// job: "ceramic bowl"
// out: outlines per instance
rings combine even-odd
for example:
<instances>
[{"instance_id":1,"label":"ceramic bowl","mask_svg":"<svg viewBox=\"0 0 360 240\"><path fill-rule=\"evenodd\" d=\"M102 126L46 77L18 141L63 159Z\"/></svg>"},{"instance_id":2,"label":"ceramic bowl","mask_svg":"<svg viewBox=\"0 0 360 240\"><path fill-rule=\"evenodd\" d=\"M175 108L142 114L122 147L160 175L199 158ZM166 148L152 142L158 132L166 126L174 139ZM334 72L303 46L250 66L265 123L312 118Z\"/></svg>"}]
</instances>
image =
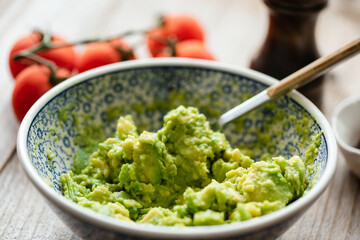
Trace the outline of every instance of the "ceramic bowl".
<instances>
[{"instance_id":1,"label":"ceramic bowl","mask_svg":"<svg viewBox=\"0 0 360 240\"><path fill-rule=\"evenodd\" d=\"M340 149L346 161L349 166L351 171L360 179L360 149L355 147L360 144L360 126L359 122L360 116L360 96L355 97L350 97L342 101L336 108L333 115L332 120L332 125L336 139L338 143Z\"/></svg>"},{"instance_id":2,"label":"ceramic bowl","mask_svg":"<svg viewBox=\"0 0 360 240\"><path fill-rule=\"evenodd\" d=\"M267 152L274 156L281 155L289 157L295 154L303 157L313 135L321 133L321 141L315 161L315 173L309 177L310 182L316 175L315 185L305 195L279 211L243 222L213 226L185 227L169 227L130 223L105 216L71 202L62 195L59 176L69 170L76 152L81 146L77 145L75 140L80 131L86 131L85 125L92 124L109 136L114 132L117 118L123 114L131 114L140 128L154 130L159 128L163 116L168 110L181 104L194 106L207 116L210 122L214 123L221 114L277 81L273 78L251 70L219 62L184 59L154 59L129 61L106 66L77 75L53 88L37 101L23 120L19 130L17 146L18 155L28 176L61 219L77 234L86 238L98 238L125 237L129 239L239 239L274 239L291 226L315 201L325 189L333 175L336 162L336 142L330 126L320 111L307 99L295 91L249 113L225 127L224 132L233 146L244 146L253 147L254 158L258 159L261 153ZM49 150L55 155L50 162L48 156ZM261 138L264 131L270 138ZM261 140L268 144L255 144Z\"/></svg>"}]
</instances>

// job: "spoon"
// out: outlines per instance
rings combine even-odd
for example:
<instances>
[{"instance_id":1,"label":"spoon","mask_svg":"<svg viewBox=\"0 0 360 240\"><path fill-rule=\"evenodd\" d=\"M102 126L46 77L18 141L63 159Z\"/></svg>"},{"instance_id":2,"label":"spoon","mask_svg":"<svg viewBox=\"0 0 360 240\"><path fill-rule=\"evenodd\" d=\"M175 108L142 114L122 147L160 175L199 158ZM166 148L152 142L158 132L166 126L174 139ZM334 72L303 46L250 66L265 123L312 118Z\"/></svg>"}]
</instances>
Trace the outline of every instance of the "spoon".
<instances>
[{"instance_id":1,"label":"spoon","mask_svg":"<svg viewBox=\"0 0 360 240\"><path fill-rule=\"evenodd\" d=\"M291 90L297 88L306 84L310 82L318 77L322 75L329 70L334 66L339 63L355 55L360 52L360 37L339 49L331 54L320 58L309 64L304 67L261 92L230 110L219 117L218 124L222 126L238 117L259 106L269 101L277 98L287 93Z\"/></svg>"}]
</instances>

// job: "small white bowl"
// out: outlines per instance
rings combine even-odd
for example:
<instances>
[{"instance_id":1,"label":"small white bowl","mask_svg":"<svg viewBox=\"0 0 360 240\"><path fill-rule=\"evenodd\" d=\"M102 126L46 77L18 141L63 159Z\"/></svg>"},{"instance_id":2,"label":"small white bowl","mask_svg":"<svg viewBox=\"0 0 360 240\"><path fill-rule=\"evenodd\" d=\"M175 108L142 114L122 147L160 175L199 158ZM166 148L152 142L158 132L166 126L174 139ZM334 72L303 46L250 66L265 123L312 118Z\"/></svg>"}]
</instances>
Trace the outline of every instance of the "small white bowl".
<instances>
[{"instance_id":1,"label":"small white bowl","mask_svg":"<svg viewBox=\"0 0 360 240\"><path fill-rule=\"evenodd\" d=\"M344 157L352 172L360 179L360 149L354 147L359 144L360 138L360 96L355 97L350 97L342 101L336 108L333 115L332 120L332 125L337 142Z\"/></svg>"}]
</instances>

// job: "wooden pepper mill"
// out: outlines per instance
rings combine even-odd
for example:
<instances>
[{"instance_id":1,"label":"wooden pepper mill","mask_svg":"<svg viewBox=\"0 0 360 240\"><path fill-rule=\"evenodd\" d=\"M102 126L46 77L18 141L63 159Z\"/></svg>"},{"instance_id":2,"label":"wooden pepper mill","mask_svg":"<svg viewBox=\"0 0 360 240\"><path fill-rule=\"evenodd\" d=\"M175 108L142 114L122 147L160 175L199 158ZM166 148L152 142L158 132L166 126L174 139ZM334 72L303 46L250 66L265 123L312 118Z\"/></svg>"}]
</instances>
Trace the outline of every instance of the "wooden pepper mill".
<instances>
[{"instance_id":1,"label":"wooden pepper mill","mask_svg":"<svg viewBox=\"0 0 360 240\"><path fill-rule=\"evenodd\" d=\"M250 68L263 72L280 80L316 59L320 56L317 49L315 39L315 26L319 12L327 5L328 0L263 0L269 9L269 23L268 32L265 41L259 51L250 64ZM307 97L321 109L322 101L323 78L319 78L308 84L298 89L302 93Z\"/></svg>"}]
</instances>

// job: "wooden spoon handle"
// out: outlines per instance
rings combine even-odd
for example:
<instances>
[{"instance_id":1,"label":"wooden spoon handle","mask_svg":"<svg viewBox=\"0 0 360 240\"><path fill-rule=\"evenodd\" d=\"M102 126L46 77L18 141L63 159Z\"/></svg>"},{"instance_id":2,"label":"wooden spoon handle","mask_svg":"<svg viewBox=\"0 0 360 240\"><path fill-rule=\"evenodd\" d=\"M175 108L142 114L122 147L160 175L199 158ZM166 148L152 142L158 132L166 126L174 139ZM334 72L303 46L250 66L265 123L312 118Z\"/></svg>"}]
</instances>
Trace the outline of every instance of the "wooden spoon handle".
<instances>
[{"instance_id":1,"label":"wooden spoon handle","mask_svg":"<svg viewBox=\"0 0 360 240\"><path fill-rule=\"evenodd\" d=\"M278 83L269 87L267 90L267 95L272 98L277 96L292 89L296 88L309 82L315 79L330 69L337 64L341 62L347 58L360 51L360 37L331 54L327 56L322 57L285 78Z\"/></svg>"}]
</instances>

